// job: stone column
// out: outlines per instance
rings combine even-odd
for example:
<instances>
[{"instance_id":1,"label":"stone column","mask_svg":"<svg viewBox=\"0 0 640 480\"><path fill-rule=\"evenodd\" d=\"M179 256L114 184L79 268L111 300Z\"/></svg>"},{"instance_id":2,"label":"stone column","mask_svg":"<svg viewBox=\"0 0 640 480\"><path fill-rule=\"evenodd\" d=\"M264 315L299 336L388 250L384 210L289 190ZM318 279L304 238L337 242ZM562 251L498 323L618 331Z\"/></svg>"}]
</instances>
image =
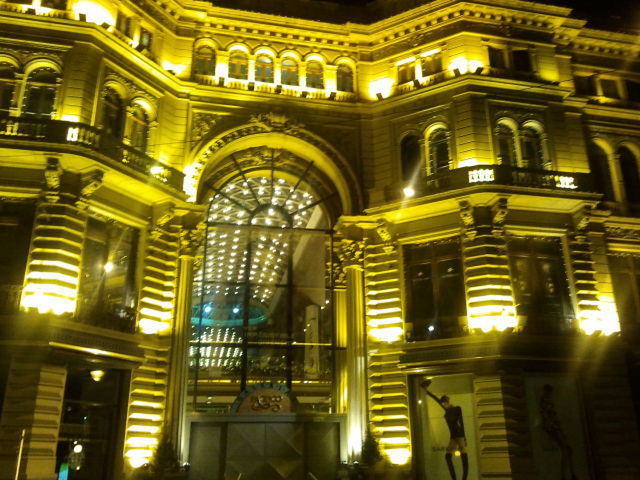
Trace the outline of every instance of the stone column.
<instances>
[{"instance_id":1,"label":"stone column","mask_svg":"<svg viewBox=\"0 0 640 480\"><path fill-rule=\"evenodd\" d=\"M28 357L20 358L14 357L11 362L0 423L0 449L3 453L0 457L0 480L13 480L16 472L21 433L24 429L25 434L20 465L20 479L39 480L52 480L56 478L55 471L57 442L61 420L66 378L66 367L41 364L37 359Z\"/></svg>"},{"instance_id":2,"label":"stone column","mask_svg":"<svg viewBox=\"0 0 640 480\"><path fill-rule=\"evenodd\" d=\"M335 338L334 340L336 348L334 355L334 375L332 389L332 396L335 413L343 414L347 412L348 377L347 368L347 358L348 338L347 334L348 322L346 280L346 273L343 265L334 257L332 266L333 280L333 303L335 319Z\"/></svg>"},{"instance_id":3,"label":"stone column","mask_svg":"<svg viewBox=\"0 0 640 480\"><path fill-rule=\"evenodd\" d=\"M182 434L184 423L184 412L186 396L188 375L188 353L191 330L192 302L192 294L194 271L194 259L202 239L202 228L195 229L183 229L180 235L180 250L179 255L175 314L172 334L169 364L169 375L168 384L172 386L167 393L167 420L168 430L175 446L179 457L183 456ZM186 461L186 457L180 459Z\"/></svg>"},{"instance_id":4,"label":"stone column","mask_svg":"<svg viewBox=\"0 0 640 480\"><path fill-rule=\"evenodd\" d=\"M347 350L346 354L347 366L347 441L348 457L350 461L359 460L365 435L367 423L367 362L366 333L364 303L364 279L362 263L365 245L361 242L346 240L342 244L341 255L346 274L346 314Z\"/></svg>"}]
</instances>

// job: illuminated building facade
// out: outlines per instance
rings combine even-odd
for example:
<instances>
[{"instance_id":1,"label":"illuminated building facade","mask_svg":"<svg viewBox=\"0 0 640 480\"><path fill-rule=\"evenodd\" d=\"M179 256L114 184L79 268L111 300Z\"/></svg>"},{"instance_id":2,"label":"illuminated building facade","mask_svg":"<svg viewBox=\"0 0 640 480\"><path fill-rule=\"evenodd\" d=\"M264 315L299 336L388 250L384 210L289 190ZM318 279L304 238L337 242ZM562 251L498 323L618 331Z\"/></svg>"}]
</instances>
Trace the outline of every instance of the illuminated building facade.
<instances>
[{"instance_id":1,"label":"illuminated building facade","mask_svg":"<svg viewBox=\"0 0 640 480\"><path fill-rule=\"evenodd\" d=\"M21 479L55 479L67 468L71 479L113 480L148 462L164 431L196 480L231 478L271 479L334 478L341 462L359 460L367 429L378 440L384 459L382 478L448 478L443 455L448 439L441 411L418 385L427 376L435 394L447 394L464 413L471 478L547 479L573 467L578 478L625 480L640 477L638 451L640 260L640 48L633 36L589 29L566 8L514 0L375 1L347 7L328 2L277 1L0 0L0 346L0 479L13 479L19 456ZM558 420L573 458L549 431L550 417Z\"/></svg>"}]
</instances>

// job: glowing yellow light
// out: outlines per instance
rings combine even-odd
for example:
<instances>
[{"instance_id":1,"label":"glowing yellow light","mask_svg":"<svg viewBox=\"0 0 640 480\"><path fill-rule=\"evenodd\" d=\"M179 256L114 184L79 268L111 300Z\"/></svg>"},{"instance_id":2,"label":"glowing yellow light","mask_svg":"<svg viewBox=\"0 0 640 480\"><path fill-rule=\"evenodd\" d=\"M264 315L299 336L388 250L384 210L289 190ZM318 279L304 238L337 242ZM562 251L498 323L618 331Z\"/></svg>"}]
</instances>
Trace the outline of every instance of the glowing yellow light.
<instances>
[{"instance_id":1,"label":"glowing yellow light","mask_svg":"<svg viewBox=\"0 0 640 480\"><path fill-rule=\"evenodd\" d=\"M127 430L131 432L142 433L146 433L153 434L158 433L160 429L159 427L151 426L135 425L131 425Z\"/></svg>"},{"instance_id":2,"label":"glowing yellow light","mask_svg":"<svg viewBox=\"0 0 640 480\"><path fill-rule=\"evenodd\" d=\"M468 62L468 68L470 72L474 73L479 69L483 68L484 64L481 62L477 60L472 60Z\"/></svg>"},{"instance_id":3,"label":"glowing yellow light","mask_svg":"<svg viewBox=\"0 0 640 480\"><path fill-rule=\"evenodd\" d=\"M134 449L126 451L125 455L128 459L130 465L134 468L138 468L148 463L153 454L152 450L144 449Z\"/></svg>"},{"instance_id":4,"label":"glowing yellow light","mask_svg":"<svg viewBox=\"0 0 640 480\"><path fill-rule=\"evenodd\" d=\"M579 316L579 323L580 329L588 335L591 335L598 331L605 335L610 335L620 331L620 326L618 317L616 312L609 309L609 311L593 310L582 311Z\"/></svg>"},{"instance_id":5,"label":"glowing yellow light","mask_svg":"<svg viewBox=\"0 0 640 480\"><path fill-rule=\"evenodd\" d=\"M137 406L153 408L161 408L162 404L158 402L152 402L140 401L136 400L131 403L132 406Z\"/></svg>"},{"instance_id":6,"label":"glowing yellow light","mask_svg":"<svg viewBox=\"0 0 640 480\"><path fill-rule=\"evenodd\" d=\"M156 334L160 333L169 329L169 325L167 322L163 322L144 318L139 321L139 327L142 333L149 334Z\"/></svg>"},{"instance_id":7,"label":"glowing yellow light","mask_svg":"<svg viewBox=\"0 0 640 480\"><path fill-rule=\"evenodd\" d=\"M379 328L370 330L370 335L375 339L381 342L385 342L389 343L398 341L402 339L404 332L401 327L389 327L385 328Z\"/></svg>"},{"instance_id":8,"label":"glowing yellow light","mask_svg":"<svg viewBox=\"0 0 640 480\"><path fill-rule=\"evenodd\" d=\"M388 456L389 460L392 464L399 465L404 465L409 461L411 454L410 450L407 448L398 448L394 449L387 449L384 453Z\"/></svg>"},{"instance_id":9,"label":"glowing yellow light","mask_svg":"<svg viewBox=\"0 0 640 480\"><path fill-rule=\"evenodd\" d=\"M458 57L451 61L450 65L449 66L449 70L453 71L457 69L460 74L464 74L467 73L468 69L468 62L466 58L464 57Z\"/></svg>"},{"instance_id":10,"label":"glowing yellow light","mask_svg":"<svg viewBox=\"0 0 640 480\"><path fill-rule=\"evenodd\" d=\"M129 417L131 419L145 420L152 421L159 421L162 419L161 415L157 414L132 413L131 413Z\"/></svg>"},{"instance_id":11,"label":"glowing yellow light","mask_svg":"<svg viewBox=\"0 0 640 480\"><path fill-rule=\"evenodd\" d=\"M79 116L77 115L72 115L66 114L61 117L62 122L63 121L74 122L78 122L79 120Z\"/></svg>"},{"instance_id":12,"label":"glowing yellow light","mask_svg":"<svg viewBox=\"0 0 640 480\"><path fill-rule=\"evenodd\" d=\"M95 382L100 382L104 376L105 375L105 371L103 370L92 370L90 373L90 374L92 378Z\"/></svg>"},{"instance_id":13,"label":"glowing yellow light","mask_svg":"<svg viewBox=\"0 0 640 480\"><path fill-rule=\"evenodd\" d=\"M51 280L63 282L74 286L78 284L78 278L74 276L66 275L61 273L55 272L30 271L26 276L26 280ZM70 296L75 295L75 290L71 289L67 289L64 294Z\"/></svg>"},{"instance_id":14,"label":"glowing yellow light","mask_svg":"<svg viewBox=\"0 0 640 480\"><path fill-rule=\"evenodd\" d=\"M148 447L152 447L158 444L158 439L151 437L152 438L144 437L130 437L126 442L127 445L135 447L139 447L143 448Z\"/></svg>"},{"instance_id":15,"label":"glowing yellow light","mask_svg":"<svg viewBox=\"0 0 640 480\"><path fill-rule=\"evenodd\" d=\"M393 83L393 79L386 77L372 81L369 85L369 94L372 99L376 99L379 93L382 98L386 98L390 96L392 91Z\"/></svg>"},{"instance_id":16,"label":"glowing yellow light","mask_svg":"<svg viewBox=\"0 0 640 480\"><path fill-rule=\"evenodd\" d=\"M488 182L492 182L495 180L494 171L493 169L475 169L477 170L472 170L468 172L468 183Z\"/></svg>"},{"instance_id":17,"label":"glowing yellow light","mask_svg":"<svg viewBox=\"0 0 640 480\"><path fill-rule=\"evenodd\" d=\"M83 450L83 446L80 444L75 444L73 448L73 452L76 453L81 453Z\"/></svg>"},{"instance_id":18,"label":"glowing yellow light","mask_svg":"<svg viewBox=\"0 0 640 480\"><path fill-rule=\"evenodd\" d=\"M478 160L474 157L464 159L460 161L458 165L460 168L469 167L475 166L479 164Z\"/></svg>"},{"instance_id":19,"label":"glowing yellow light","mask_svg":"<svg viewBox=\"0 0 640 480\"><path fill-rule=\"evenodd\" d=\"M25 287L23 298L20 306L24 309L36 308L38 312L42 314L51 312L56 315L75 312L76 306L76 300L71 298L65 298L57 296L51 292L57 286L44 284L38 285L30 284Z\"/></svg>"},{"instance_id":20,"label":"glowing yellow light","mask_svg":"<svg viewBox=\"0 0 640 480\"><path fill-rule=\"evenodd\" d=\"M417 59L414 57L408 57L410 58L403 59L397 62L396 64L397 66L401 66L415 61Z\"/></svg>"},{"instance_id":21,"label":"glowing yellow light","mask_svg":"<svg viewBox=\"0 0 640 480\"><path fill-rule=\"evenodd\" d=\"M556 176L555 179L556 187L558 188L569 189L574 189L579 188L575 185L574 181L575 181L574 177L568 176Z\"/></svg>"},{"instance_id":22,"label":"glowing yellow light","mask_svg":"<svg viewBox=\"0 0 640 480\"><path fill-rule=\"evenodd\" d=\"M517 317L512 315L490 315L486 316L470 316L468 322L469 329L479 329L486 333L492 330L503 331L509 328L516 328L518 324Z\"/></svg>"},{"instance_id":23,"label":"glowing yellow light","mask_svg":"<svg viewBox=\"0 0 640 480\"><path fill-rule=\"evenodd\" d=\"M182 64L174 64L166 60L162 61L162 66L164 70L173 72L177 75L181 75L186 69L186 65Z\"/></svg>"},{"instance_id":24,"label":"glowing yellow light","mask_svg":"<svg viewBox=\"0 0 640 480\"><path fill-rule=\"evenodd\" d=\"M410 186L406 186L408 187L404 187L403 192L404 197L407 198L411 198L415 196L415 190Z\"/></svg>"},{"instance_id":25,"label":"glowing yellow light","mask_svg":"<svg viewBox=\"0 0 640 480\"><path fill-rule=\"evenodd\" d=\"M82 14L86 15L87 22L94 23L99 25L106 24L113 26L115 22L113 14L104 6L93 1L87 1L83 0L73 4L72 11L78 16Z\"/></svg>"},{"instance_id":26,"label":"glowing yellow light","mask_svg":"<svg viewBox=\"0 0 640 480\"><path fill-rule=\"evenodd\" d=\"M384 437L380 439L380 444L383 445L401 445L408 444L409 440L405 437L390 437L384 438Z\"/></svg>"},{"instance_id":27,"label":"glowing yellow light","mask_svg":"<svg viewBox=\"0 0 640 480\"><path fill-rule=\"evenodd\" d=\"M437 48L425 52L419 55L422 57L425 57L430 56L435 54L440 53L441 49Z\"/></svg>"}]
</instances>

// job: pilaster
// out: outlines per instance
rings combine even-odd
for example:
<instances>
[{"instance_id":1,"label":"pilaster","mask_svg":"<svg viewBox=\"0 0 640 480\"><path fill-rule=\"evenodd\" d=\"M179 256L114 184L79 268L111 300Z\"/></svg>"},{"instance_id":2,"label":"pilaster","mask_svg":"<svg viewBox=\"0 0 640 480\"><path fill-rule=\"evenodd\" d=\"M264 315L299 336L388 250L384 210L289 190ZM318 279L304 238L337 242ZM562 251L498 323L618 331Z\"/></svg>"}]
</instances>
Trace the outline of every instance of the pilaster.
<instances>
[{"instance_id":1,"label":"pilaster","mask_svg":"<svg viewBox=\"0 0 640 480\"><path fill-rule=\"evenodd\" d=\"M20 468L20 479L37 480L52 480L56 478L55 470L58 436L61 420L66 378L66 368L61 366L45 365L32 358L20 358L14 357L11 363L0 423L0 451L12 453L0 456L0 479L13 480L16 470L20 445L21 431L25 431Z\"/></svg>"}]
</instances>

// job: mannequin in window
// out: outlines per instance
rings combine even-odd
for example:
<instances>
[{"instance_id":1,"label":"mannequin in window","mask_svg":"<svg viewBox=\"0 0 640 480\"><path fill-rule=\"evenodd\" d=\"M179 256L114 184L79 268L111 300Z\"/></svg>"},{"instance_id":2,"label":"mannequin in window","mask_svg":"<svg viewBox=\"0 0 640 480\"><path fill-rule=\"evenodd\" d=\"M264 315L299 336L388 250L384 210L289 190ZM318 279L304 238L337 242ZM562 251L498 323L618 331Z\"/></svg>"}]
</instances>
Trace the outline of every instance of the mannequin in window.
<instances>
[{"instance_id":1,"label":"mannequin in window","mask_svg":"<svg viewBox=\"0 0 640 480\"><path fill-rule=\"evenodd\" d=\"M553 386L547 383L543 388L543 392L540 401L539 408L540 412L542 429L559 448L561 453L560 478L564 480L567 478L570 480L577 480L574 469L572 451L558 415L553 397ZM569 476L565 478L565 471Z\"/></svg>"},{"instance_id":2,"label":"mannequin in window","mask_svg":"<svg viewBox=\"0 0 640 480\"><path fill-rule=\"evenodd\" d=\"M469 466L468 461L468 455L466 451L467 442L464 430L463 416L461 407L452 405L448 396L444 395L439 398L428 390L432 380L424 380L420 385L424 389L426 394L436 401L445 412L444 417L450 432L450 440L446 450L445 458L452 480L456 480L456 476L455 469L453 465L452 456L457 449L461 455L463 470L462 480L466 480L468 475Z\"/></svg>"}]
</instances>

